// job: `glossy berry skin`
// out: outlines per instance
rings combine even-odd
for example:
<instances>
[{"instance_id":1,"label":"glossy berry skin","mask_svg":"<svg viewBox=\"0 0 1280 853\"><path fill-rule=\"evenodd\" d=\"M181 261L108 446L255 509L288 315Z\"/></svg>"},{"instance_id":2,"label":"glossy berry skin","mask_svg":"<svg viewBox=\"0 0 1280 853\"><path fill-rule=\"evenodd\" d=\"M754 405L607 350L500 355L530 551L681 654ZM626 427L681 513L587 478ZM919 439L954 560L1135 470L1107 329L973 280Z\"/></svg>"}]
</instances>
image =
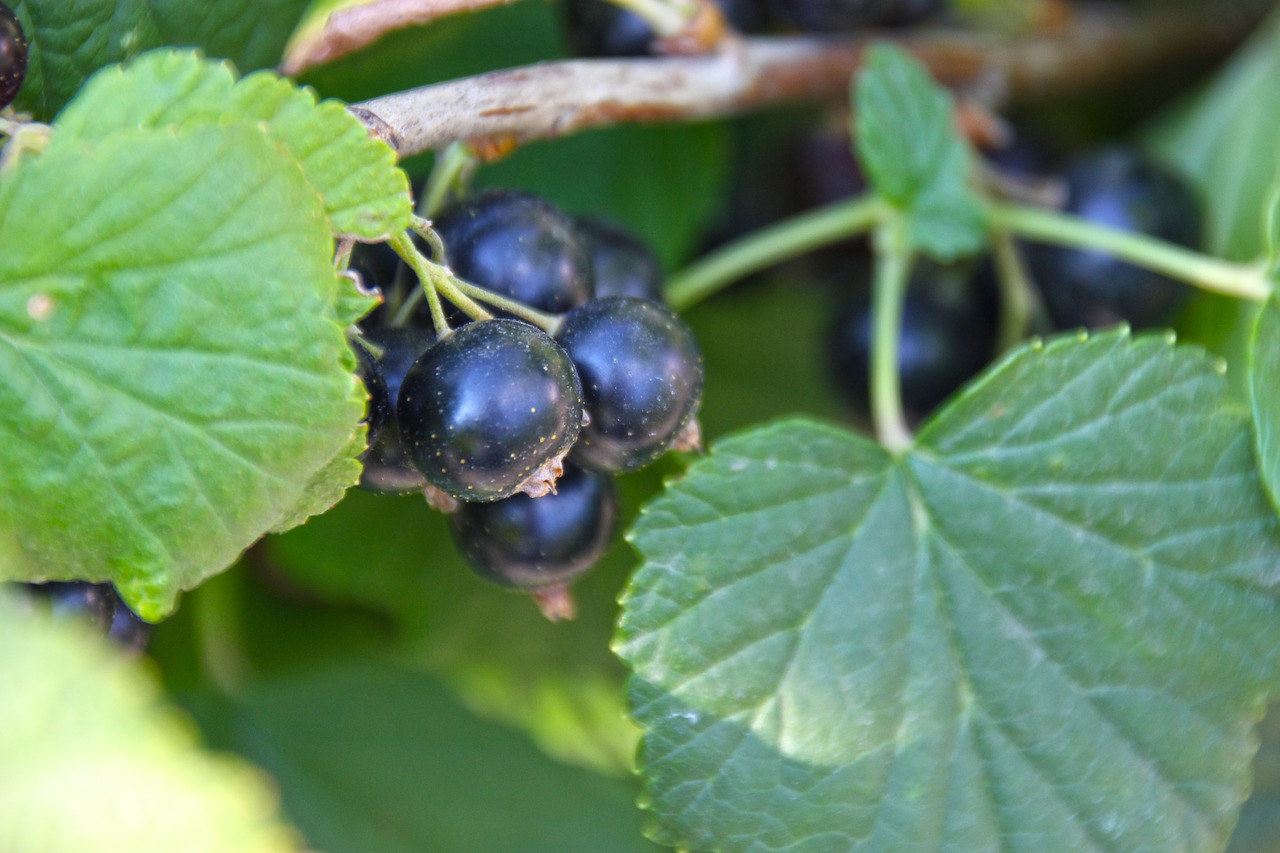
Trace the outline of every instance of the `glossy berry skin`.
<instances>
[{"instance_id":1,"label":"glossy berry skin","mask_svg":"<svg viewBox=\"0 0 1280 853\"><path fill-rule=\"evenodd\" d=\"M400 388L412 364L436 342L432 330L412 325L398 328L376 327L364 330L363 334L372 343L383 348L383 357L377 360L359 344L355 344L359 373L364 380L370 397L368 421L369 427L368 448L361 458L363 465L360 486L366 490L381 493L405 493L419 490L427 483L410 461L404 449L397 419L397 405Z\"/></svg>"},{"instance_id":2,"label":"glossy berry skin","mask_svg":"<svg viewBox=\"0 0 1280 853\"><path fill-rule=\"evenodd\" d=\"M520 321L500 319L466 324L429 349L411 367L400 390L397 417L402 438L409 458L430 484L461 501L491 501L511 496L538 468L568 450L578 436L583 414L582 393L577 374L567 355L547 334Z\"/></svg>"},{"instance_id":3,"label":"glossy berry skin","mask_svg":"<svg viewBox=\"0 0 1280 853\"><path fill-rule=\"evenodd\" d=\"M7 106L16 98L25 79L28 59L28 44L21 24L16 16L8 6L0 2L0 108Z\"/></svg>"},{"instance_id":4,"label":"glossy berry skin","mask_svg":"<svg viewBox=\"0 0 1280 853\"><path fill-rule=\"evenodd\" d=\"M587 301L593 295L590 260L571 219L545 200L526 193L496 189L472 196L446 210L432 223L445 244L449 266L460 278L544 312L561 313Z\"/></svg>"},{"instance_id":5,"label":"glossy berry skin","mask_svg":"<svg viewBox=\"0 0 1280 853\"><path fill-rule=\"evenodd\" d=\"M699 404L704 376L703 362L693 334L681 320L667 308L646 300L630 298L596 300L567 314L556 337L578 369L589 419L570 458L583 466L602 471L621 472L639 469L660 457L695 414Z\"/></svg>"},{"instance_id":6,"label":"glossy berry skin","mask_svg":"<svg viewBox=\"0 0 1280 853\"><path fill-rule=\"evenodd\" d=\"M596 298L633 297L663 303L664 278L660 262L648 246L633 234L611 223L595 219L580 219L576 224L588 249L592 267Z\"/></svg>"},{"instance_id":7,"label":"glossy berry skin","mask_svg":"<svg viewBox=\"0 0 1280 853\"><path fill-rule=\"evenodd\" d=\"M945 0L773 0L771 10L780 19L812 32L846 32L868 27L887 26L912 26L923 22L943 11L946 5Z\"/></svg>"},{"instance_id":8,"label":"glossy berry skin","mask_svg":"<svg viewBox=\"0 0 1280 853\"><path fill-rule=\"evenodd\" d=\"M982 369L994 357L998 307L994 294L979 285L966 270L928 266L922 266L913 276L905 299L899 350L899 371L904 412L911 423L920 421ZM870 369L873 329L871 294L864 286L836 316L829 330L828 348L829 372L837 389L860 414L870 416Z\"/></svg>"},{"instance_id":9,"label":"glossy berry skin","mask_svg":"<svg viewBox=\"0 0 1280 853\"><path fill-rule=\"evenodd\" d=\"M503 587L529 592L569 583L595 564L607 548L617 527L618 503L616 488L611 475L589 472L568 464L555 492L535 499L521 494L490 503L463 503L451 517L455 546L480 576Z\"/></svg>"},{"instance_id":10,"label":"glossy berry skin","mask_svg":"<svg viewBox=\"0 0 1280 853\"><path fill-rule=\"evenodd\" d=\"M1041 291L1046 308L1057 328L1100 328L1126 322L1135 329L1170 324L1192 293L1188 286L1153 272L1120 261L1106 253L1035 244L1028 247L1026 258L1032 276ZM1070 164L1064 175L1068 190L1067 211L1099 225L1142 233L1185 246L1198 246L1202 229L1202 215L1195 194L1174 175L1132 149L1115 147L1087 155Z\"/></svg>"},{"instance_id":11,"label":"glossy berry skin","mask_svg":"<svg viewBox=\"0 0 1280 853\"><path fill-rule=\"evenodd\" d=\"M566 0L564 5L566 37L571 54L583 57L634 57L654 55L655 32L642 17L607 0ZM764 13L758 0L717 0L727 22L739 33L759 32L764 23Z\"/></svg>"}]
</instances>

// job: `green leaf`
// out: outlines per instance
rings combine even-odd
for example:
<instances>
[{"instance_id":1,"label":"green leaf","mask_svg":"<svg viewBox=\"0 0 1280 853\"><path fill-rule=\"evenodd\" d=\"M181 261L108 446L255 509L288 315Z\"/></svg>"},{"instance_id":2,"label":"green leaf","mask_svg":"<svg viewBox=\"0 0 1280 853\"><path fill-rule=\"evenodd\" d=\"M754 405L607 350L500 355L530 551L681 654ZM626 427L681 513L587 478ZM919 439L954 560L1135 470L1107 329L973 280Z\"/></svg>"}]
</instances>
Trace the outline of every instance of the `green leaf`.
<instances>
[{"instance_id":1,"label":"green leaf","mask_svg":"<svg viewBox=\"0 0 1280 853\"><path fill-rule=\"evenodd\" d=\"M341 501L347 491L359 483L363 467L359 457L367 448L367 428L362 423L353 433L347 444L314 476L303 492L295 507L273 526L270 532L283 533L302 524L312 517L324 513Z\"/></svg>"},{"instance_id":2,"label":"green leaf","mask_svg":"<svg viewBox=\"0 0 1280 853\"><path fill-rule=\"evenodd\" d=\"M366 406L343 331L332 319L338 283L331 264L332 240L318 198L288 155L256 128L236 124L116 133L95 147L57 138L41 156L22 160L0 184L0 389L0 550L5 578L113 580L132 607L149 620L171 611L178 593L230 564L242 549L293 512L320 471L349 443Z\"/></svg>"},{"instance_id":3,"label":"green leaf","mask_svg":"<svg viewBox=\"0 0 1280 853\"><path fill-rule=\"evenodd\" d=\"M0 717L0 750L5 756L0 776L0 835L7 850L91 853L170 853L198 846L209 853L286 853L300 848L294 833L277 817L278 799L262 774L238 760L206 753L197 746L188 723L160 702L158 687L135 662L126 660L75 625L53 623L21 610L15 600L0 596Z\"/></svg>"},{"instance_id":4,"label":"green leaf","mask_svg":"<svg viewBox=\"0 0 1280 853\"><path fill-rule=\"evenodd\" d=\"M925 428L915 449L895 458L869 441L833 428L793 420L726 440L648 509L633 534L645 560L626 596L618 649L633 670L632 711L645 730L640 761L665 843L701 850L1209 851L1221 849L1247 792L1253 727L1276 680L1280 625L1274 586L1280 553L1279 525L1256 484L1247 421L1225 406L1220 364L1193 350L1119 332L1023 348L1000 364Z\"/></svg>"},{"instance_id":5,"label":"green leaf","mask_svg":"<svg viewBox=\"0 0 1280 853\"><path fill-rule=\"evenodd\" d=\"M425 676L367 663L361 667L328 667L298 678L250 690L233 705L210 699L193 707L220 746L236 749L260 762L279 780L286 809L316 847L333 853L416 853L433 850L473 853L637 853L658 850L641 836L642 815L634 806L630 785L549 761L518 734L480 721L452 702L436 682Z\"/></svg>"},{"instance_id":6,"label":"green leaf","mask_svg":"<svg viewBox=\"0 0 1280 853\"><path fill-rule=\"evenodd\" d=\"M1263 482L1273 502L1280 509L1280 296L1272 296L1259 313L1250 346L1249 380L1254 422L1258 468Z\"/></svg>"},{"instance_id":7,"label":"green leaf","mask_svg":"<svg viewBox=\"0 0 1280 853\"><path fill-rule=\"evenodd\" d=\"M572 623L549 624L526 596L507 592L477 578L456 553L445 517L429 509L421 496L394 498L354 491L335 509L284 536L268 540L266 554L280 574L326 602L357 606L389 617L400 638L399 655L405 664L440 675L471 709L526 731L548 752L563 760L616 774L631 769L638 732L625 718L623 687L625 672L608 648L617 611L616 596L634 559L621 543L573 589L579 612Z\"/></svg>"},{"instance_id":8,"label":"green leaf","mask_svg":"<svg viewBox=\"0 0 1280 853\"><path fill-rule=\"evenodd\" d=\"M976 195L968 185L972 155L954 127L954 99L932 80L925 68L901 48L881 44L868 49L866 65L856 79L854 90L855 115L853 133L859 159L877 193L907 216L909 239L915 248L941 261L979 252L987 242L984 215Z\"/></svg>"},{"instance_id":9,"label":"green leaf","mask_svg":"<svg viewBox=\"0 0 1280 853\"><path fill-rule=\"evenodd\" d=\"M396 165L396 154L387 144L369 136L364 125L337 101L316 102L315 93L267 71L252 74L237 83L232 69L225 63L204 60L191 51L156 50L127 64L98 71L55 122L59 133L93 142L136 128L184 127L237 120L259 125L297 157L308 180L324 200L334 233L375 240L406 230L413 211L407 177Z\"/></svg>"},{"instance_id":10,"label":"green leaf","mask_svg":"<svg viewBox=\"0 0 1280 853\"><path fill-rule=\"evenodd\" d=\"M1273 186L1264 211L1264 238L1266 250L1267 276L1273 282L1280 282L1280 185Z\"/></svg>"},{"instance_id":11,"label":"green leaf","mask_svg":"<svg viewBox=\"0 0 1280 853\"><path fill-rule=\"evenodd\" d=\"M167 45L197 47L210 55L230 60L243 70L271 67L279 63L285 43L311 0L208 0L194 5L190 0L20 0L10 4L20 19L31 43L28 73L16 107L34 113L37 119L48 120L66 104L94 71L110 64L127 60L153 48Z\"/></svg>"}]
</instances>

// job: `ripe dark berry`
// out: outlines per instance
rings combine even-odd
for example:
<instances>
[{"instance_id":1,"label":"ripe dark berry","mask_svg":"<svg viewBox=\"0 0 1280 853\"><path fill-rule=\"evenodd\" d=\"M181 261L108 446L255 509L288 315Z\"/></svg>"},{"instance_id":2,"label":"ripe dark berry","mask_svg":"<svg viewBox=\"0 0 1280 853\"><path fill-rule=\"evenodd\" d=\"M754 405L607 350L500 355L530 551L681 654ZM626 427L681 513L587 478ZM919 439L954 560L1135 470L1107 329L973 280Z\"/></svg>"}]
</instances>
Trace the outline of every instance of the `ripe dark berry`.
<instances>
[{"instance_id":1,"label":"ripe dark berry","mask_svg":"<svg viewBox=\"0 0 1280 853\"><path fill-rule=\"evenodd\" d=\"M566 38L572 54L584 57L621 57L654 55L655 32L641 16L607 0L568 0L564 5ZM716 0L726 20L739 33L757 33L764 24L764 13L758 0Z\"/></svg>"},{"instance_id":2,"label":"ripe dark berry","mask_svg":"<svg viewBox=\"0 0 1280 853\"><path fill-rule=\"evenodd\" d=\"M661 265L654 253L636 236L613 224L595 219L580 219L576 224L587 246L592 266L596 298L633 297L663 303L663 275Z\"/></svg>"},{"instance_id":3,"label":"ripe dark berry","mask_svg":"<svg viewBox=\"0 0 1280 853\"><path fill-rule=\"evenodd\" d=\"M593 295L590 259L571 220L549 202L526 193L502 190L477 194L446 210L432 223L445 244L449 266L460 278L544 312L561 313L587 301Z\"/></svg>"},{"instance_id":4,"label":"ripe dark berry","mask_svg":"<svg viewBox=\"0 0 1280 853\"><path fill-rule=\"evenodd\" d=\"M978 372L994 357L998 307L995 296L976 282L967 269L925 265L914 273L905 299L899 351L899 370L904 410L909 420L917 423ZM860 414L870 413L869 390L873 325L870 287L860 287L843 311L839 311L830 329L828 351L830 373L838 390Z\"/></svg>"},{"instance_id":5,"label":"ripe dark berry","mask_svg":"<svg viewBox=\"0 0 1280 853\"><path fill-rule=\"evenodd\" d=\"M117 598L116 605L107 634L108 638L119 647L132 652L141 652L146 646L150 636L151 626L136 615L130 608Z\"/></svg>"},{"instance_id":6,"label":"ripe dark berry","mask_svg":"<svg viewBox=\"0 0 1280 853\"><path fill-rule=\"evenodd\" d=\"M945 0L773 0L771 10L776 16L803 29L815 32L849 31L873 26L908 26L920 23L940 13L946 6Z\"/></svg>"},{"instance_id":7,"label":"ripe dark berry","mask_svg":"<svg viewBox=\"0 0 1280 853\"><path fill-rule=\"evenodd\" d=\"M415 361L436 342L433 331L416 325L401 327L371 327L362 333L372 343L382 348L384 354L378 360L360 345L356 345L359 369L370 397L368 421L369 425L368 449L362 457L363 468L360 485L367 490L380 493L401 493L421 490L426 481L412 464L404 449L397 417L398 396L406 374Z\"/></svg>"},{"instance_id":8,"label":"ripe dark berry","mask_svg":"<svg viewBox=\"0 0 1280 853\"><path fill-rule=\"evenodd\" d=\"M17 97L25 78L28 58L28 44L20 21L7 5L0 3L0 108L7 106Z\"/></svg>"},{"instance_id":9,"label":"ripe dark berry","mask_svg":"<svg viewBox=\"0 0 1280 853\"><path fill-rule=\"evenodd\" d=\"M1047 311L1058 328L1098 328L1126 322L1136 329L1171 323L1190 296L1190 287L1154 272L1119 261L1107 253L1032 244L1026 254L1029 270L1041 291ZM1064 172L1068 191L1067 211L1097 224L1142 233L1186 246L1196 246L1200 241L1202 218L1196 196L1182 181L1135 150L1126 148L1111 148L1079 158Z\"/></svg>"},{"instance_id":10,"label":"ripe dark berry","mask_svg":"<svg viewBox=\"0 0 1280 853\"><path fill-rule=\"evenodd\" d=\"M412 365L400 390L397 417L404 445L413 464L433 486L462 501L489 501L511 496L550 463L562 456L577 438L583 415L582 393L577 374L566 353L546 334L527 323L511 320L492 320L463 326L432 347Z\"/></svg>"},{"instance_id":11,"label":"ripe dark berry","mask_svg":"<svg viewBox=\"0 0 1280 853\"><path fill-rule=\"evenodd\" d=\"M504 587L529 592L569 583L592 566L607 548L617 525L618 501L612 476L585 471L568 464L555 492L535 499L522 494L490 503L462 503L451 519L456 546L480 576Z\"/></svg>"},{"instance_id":12,"label":"ripe dark berry","mask_svg":"<svg viewBox=\"0 0 1280 853\"><path fill-rule=\"evenodd\" d=\"M573 460L596 470L626 472L645 466L663 454L695 415L699 403L704 375L703 362L692 333L672 311L651 301L630 298L596 300L567 314L556 336L578 370L589 420L572 455Z\"/></svg>"}]
</instances>

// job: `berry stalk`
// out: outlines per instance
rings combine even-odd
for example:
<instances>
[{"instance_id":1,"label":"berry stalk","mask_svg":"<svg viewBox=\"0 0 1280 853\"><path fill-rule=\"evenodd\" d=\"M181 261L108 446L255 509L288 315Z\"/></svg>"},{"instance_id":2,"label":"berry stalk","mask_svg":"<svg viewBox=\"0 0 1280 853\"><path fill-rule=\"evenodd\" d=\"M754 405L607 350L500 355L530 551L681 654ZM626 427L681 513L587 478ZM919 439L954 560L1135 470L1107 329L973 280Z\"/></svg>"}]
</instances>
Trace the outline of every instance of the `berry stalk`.
<instances>
[{"instance_id":1,"label":"berry stalk","mask_svg":"<svg viewBox=\"0 0 1280 853\"><path fill-rule=\"evenodd\" d=\"M1039 242L1071 248L1105 252L1121 260L1149 269L1209 291L1241 299L1258 302L1266 301L1272 291L1272 285L1266 280L1262 265L1227 262L1156 238L1097 225L1072 215L1020 205L993 203L988 210L993 226L1016 236Z\"/></svg>"},{"instance_id":2,"label":"berry stalk","mask_svg":"<svg viewBox=\"0 0 1280 853\"><path fill-rule=\"evenodd\" d=\"M748 275L830 244L866 233L884 218L886 207L878 198L868 195L807 212L751 233L711 253L672 278L666 289L667 302L677 311L685 310Z\"/></svg>"}]
</instances>

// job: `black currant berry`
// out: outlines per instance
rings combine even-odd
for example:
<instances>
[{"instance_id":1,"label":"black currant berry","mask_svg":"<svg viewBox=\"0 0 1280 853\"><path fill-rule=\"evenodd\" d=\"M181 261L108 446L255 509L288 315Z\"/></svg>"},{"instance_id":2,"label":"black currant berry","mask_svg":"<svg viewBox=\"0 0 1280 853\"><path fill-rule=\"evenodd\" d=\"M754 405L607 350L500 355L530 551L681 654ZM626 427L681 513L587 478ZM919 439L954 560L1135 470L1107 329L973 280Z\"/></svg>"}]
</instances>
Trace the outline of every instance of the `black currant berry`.
<instances>
[{"instance_id":1,"label":"black currant berry","mask_svg":"<svg viewBox=\"0 0 1280 853\"><path fill-rule=\"evenodd\" d=\"M556 336L579 372L589 421L573 451L573 461L596 470L621 472L639 469L661 456L693 418L699 405L704 375L703 362L692 333L679 318L668 309L649 301L631 298L595 300L567 314Z\"/></svg>"},{"instance_id":2,"label":"black currant berry","mask_svg":"<svg viewBox=\"0 0 1280 853\"><path fill-rule=\"evenodd\" d=\"M942 12L946 5L945 0L773 0L771 10L777 17L803 29L815 32L842 32L877 26L908 26L918 24Z\"/></svg>"},{"instance_id":3,"label":"black currant berry","mask_svg":"<svg viewBox=\"0 0 1280 853\"><path fill-rule=\"evenodd\" d=\"M565 4L565 30L570 52L580 57L629 57L654 55L655 32L641 16L607 0L568 0ZM716 0L726 20L738 33L757 33L766 22L759 0Z\"/></svg>"},{"instance_id":4,"label":"black currant berry","mask_svg":"<svg viewBox=\"0 0 1280 853\"><path fill-rule=\"evenodd\" d=\"M914 273L905 299L899 349L899 370L903 406L909 422L919 422L994 358L998 305L994 294L974 280L967 269L924 265ZM862 286L836 318L829 331L829 371L837 389L859 413L868 414L873 323L870 288Z\"/></svg>"},{"instance_id":5,"label":"black currant berry","mask_svg":"<svg viewBox=\"0 0 1280 853\"><path fill-rule=\"evenodd\" d=\"M17 96L25 79L28 57L28 44L20 21L7 5L0 3L0 108L8 106Z\"/></svg>"},{"instance_id":6,"label":"black currant berry","mask_svg":"<svg viewBox=\"0 0 1280 853\"><path fill-rule=\"evenodd\" d=\"M150 634L151 626L139 618L119 597L112 585L77 581L73 582L53 582L21 585L35 600L43 602L54 618L86 624L96 632L107 637L120 647L132 652L139 652L145 647Z\"/></svg>"},{"instance_id":7,"label":"black currant berry","mask_svg":"<svg viewBox=\"0 0 1280 853\"><path fill-rule=\"evenodd\" d=\"M1171 323L1191 295L1190 287L1157 273L1119 261L1101 250L1079 250L1033 243L1026 254L1029 269L1042 293L1046 308L1057 328L1099 328L1126 322L1136 329ZM1196 196L1182 181L1135 150L1117 147L1086 155L1069 166L1064 175L1068 190L1067 211L1099 225L1146 234L1185 246L1199 245L1203 219Z\"/></svg>"},{"instance_id":8,"label":"black currant berry","mask_svg":"<svg viewBox=\"0 0 1280 853\"><path fill-rule=\"evenodd\" d=\"M577 439L583 415L582 393L577 373L565 352L547 334L523 322L502 319L466 324L432 347L412 365L400 390L397 417L404 445L413 464L433 486L462 501L490 501L511 496L529 480L555 480L540 469L561 457Z\"/></svg>"},{"instance_id":9,"label":"black currant berry","mask_svg":"<svg viewBox=\"0 0 1280 853\"><path fill-rule=\"evenodd\" d=\"M110 584L97 584L79 581L67 582L54 582L28 585L30 591L47 602L50 611L56 618L80 621L89 624L96 630L105 633L110 625L117 602L116 596Z\"/></svg>"},{"instance_id":10,"label":"black currant berry","mask_svg":"<svg viewBox=\"0 0 1280 853\"><path fill-rule=\"evenodd\" d=\"M521 192L498 190L475 195L446 210L432 223L445 244L450 269L464 280L544 312L561 313L587 301L593 295L590 259L570 218L544 199Z\"/></svg>"},{"instance_id":11,"label":"black currant berry","mask_svg":"<svg viewBox=\"0 0 1280 853\"><path fill-rule=\"evenodd\" d=\"M660 262L649 247L633 234L613 224L601 220L583 218L576 223L589 252L595 285L595 297L599 299L617 297L635 297L663 303L663 275Z\"/></svg>"},{"instance_id":12,"label":"black currant berry","mask_svg":"<svg viewBox=\"0 0 1280 853\"><path fill-rule=\"evenodd\" d=\"M618 505L616 490L611 475L589 472L567 464L555 492L535 499L522 494L491 503L463 503L451 517L455 545L481 577L507 588L532 592L552 586L566 585L596 563L608 546L617 525Z\"/></svg>"},{"instance_id":13,"label":"black currant berry","mask_svg":"<svg viewBox=\"0 0 1280 853\"><path fill-rule=\"evenodd\" d=\"M358 359L358 371L364 380L370 397L368 421L369 427L368 449L362 457L363 468L360 485L365 490L381 493L402 493L420 490L427 483L412 464L403 446L397 415L398 396L405 376L415 361L436 342L433 331L416 325L402 327L375 327L364 330L363 334L368 341L382 349L382 357L376 359L358 343L355 347Z\"/></svg>"}]
</instances>

